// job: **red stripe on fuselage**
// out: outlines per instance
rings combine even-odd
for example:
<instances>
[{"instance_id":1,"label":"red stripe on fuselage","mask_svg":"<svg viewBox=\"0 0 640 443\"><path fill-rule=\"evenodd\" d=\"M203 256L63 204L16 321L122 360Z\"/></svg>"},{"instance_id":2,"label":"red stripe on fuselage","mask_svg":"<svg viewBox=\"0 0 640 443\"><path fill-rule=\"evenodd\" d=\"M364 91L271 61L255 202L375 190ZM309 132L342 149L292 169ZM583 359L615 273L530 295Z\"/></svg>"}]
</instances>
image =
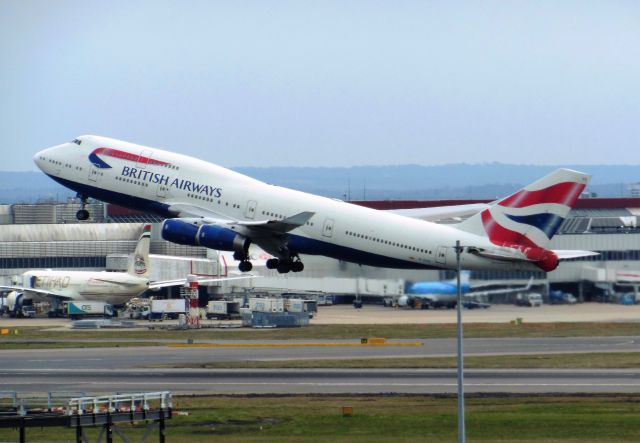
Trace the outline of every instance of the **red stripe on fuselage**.
<instances>
[{"instance_id":1,"label":"red stripe on fuselage","mask_svg":"<svg viewBox=\"0 0 640 443\"><path fill-rule=\"evenodd\" d=\"M94 153L104 155L110 157L141 163L155 165L166 165L169 163L161 161L120 150L104 147L100 147L95 150Z\"/></svg>"},{"instance_id":2,"label":"red stripe on fuselage","mask_svg":"<svg viewBox=\"0 0 640 443\"><path fill-rule=\"evenodd\" d=\"M544 189L533 191L522 190L504 199L498 203L500 206L512 208L521 208L537 204L560 204L572 207L585 187L584 184L573 182L563 182L551 186Z\"/></svg>"}]
</instances>

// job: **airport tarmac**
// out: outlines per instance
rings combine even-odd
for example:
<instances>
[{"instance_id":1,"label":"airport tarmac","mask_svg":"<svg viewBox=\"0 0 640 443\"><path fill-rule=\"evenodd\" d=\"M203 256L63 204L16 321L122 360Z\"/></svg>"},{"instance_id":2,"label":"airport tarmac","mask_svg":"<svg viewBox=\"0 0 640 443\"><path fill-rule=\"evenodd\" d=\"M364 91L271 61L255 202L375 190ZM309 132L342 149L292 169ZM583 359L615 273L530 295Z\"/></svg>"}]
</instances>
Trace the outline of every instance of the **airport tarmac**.
<instances>
[{"instance_id":1,"label":"airport tarmac","mask_svg":"<svg viewBox=\"0 0 640 443\"><path fill-rule=\"evenodd\" d=\"M463 309L463 323L507 323L518 318L527 323L570 322L640 322L640 305L625 305L602 303L582 303L571 305L543 305L539 307L521 307L513 305L493 305L487 309ZM366 305L361 309L355 309L351 306L344 305L320 306L318 316L312 320L312 324L423 324L433 324L456 323L456 309L449 309L417 310L413 309L389 308L377 305Z\"/></svg>"},{"instance_id":2,"label":"airport tarmac","mask_svg":"<svg viewBox=\"0 0 640 443\"><path fill-rule=\"evenodd\" d=\"M455 355L455 339L419 340L423 346L397 347L292 346L179 348L163 346L155 347L17 350L0 350L3 366L0 370L0 390L41 393L53 390L81 390L92 393L103 392L168 389L175 393L300 393L456 393L455 370L316 370L312 369L268 370L164 369L156 365L214 361L345 358L363 357L369 358ZM640 392L640 370L467 370L465 376L465 389L469 392L515 392L530 393L553 392L577 393L582 392ZM525 323L544 322L637 322L640 318L640 306L629 306L590 303L586 304L546 306L533 308L498 305L483 310L464 310L464 322L509 322L520 317ZM554 353L577 352L640 352L640 337L568 337L564 338L541 338L465 339L465 355L493 355L505 353ZM311 324L385 324L418 323L430 324L455 322L455 310L408 310L369 305L357 310L349 305L322 306ZM54 329L70 327L71 322L66 319L13 319L1 318L0 327L10 327L24 325L50 326ZM253 340L224 340L225 344L236 343L252 344ZM269 340L275 344L306 342L310 340L284 341ZM215 340L196 340L203 343L219 343ZM78 331L89 338L91 331ZM338 344L350 341L334 340Z\"/></svg>"},{"instance_id":3,"label":"airport tarmac","mask_svg":"<svg viewBox=\"0 0 640 443\"><path fill-rule=\"evenodd\" d=\"M68 392L84 392L91 394L114 392L151 392L168 390L175 394L329 394L442 393L453 394L457 391L456 370L384 369L363 370L348 369L182 369L55 370L47 369L25 370L16 371L0 369L0 390L17 390L23 395L27 393L44 393L49 391ZM640 393L640 370L598 370L487 369L487 370L465 370L465 393Z\"/></svg>"},{"instance_id":4,"label":"airport tarmac","mask_svg":"<svg viewBox=\"0 0 640 443\"><path fill-rule=\"evenodd\" d=\"M291 394L314 393L452 393L456 391L455 370L375 369L273 369L269 370L164 368L159 365L182 365L196 363L247 360L262 360L409 357L455 355L456 339L430 339L420 341L422 346L401 347L355 346L294 346L310 342L306 340L271 340L258 342L285 346L231 347L181 347L157 346L153 347L2 350L0 354L3 364L0 370L0 390L16 390L36 393L67 390L92 392L123 392L135 390L169 390L175 393L268 393ZM640 392L640 370L489 370L466 370L465 385L468 392ZM535 338L465 339L466 355L494 355L506 353L625 352L640 352L640 337L561 337L557 338ZM258 341L232 340L241 345ZM338 345L349 341L330 340Z\"/></svg>"},{"instance_id":5,"label":"airport tarmac","mask_svg":"<svg viewBox=\"0 0 640 443\"><path fill-rule=\"evenodd\" d=\"M573 305L545 305L535 308L510 305L494 305L487 309L463 309L463 322L468 323L507 323L520 318L527 323L572 322L640 322L640 305L625 305L601 303L581 303ZM311 320L311 324L319 325L328 324L443 324L456 322L456 309L446 309L422 310L384 307L380 305L366 305L361 309L355 309L350 305L334 305L330 306L320 306L318 314ZM32 319L14 319L3 317L0 321L0 326L8 327L17 326L49 326L70 327L71 322L67 319L36 318ZM216 324L220 322L211 320L203 320L202 324ZM166 321L155 325L178 323ZM142 321L142 325L150 325L148 321Z\"/></svg>"}]
</instances>

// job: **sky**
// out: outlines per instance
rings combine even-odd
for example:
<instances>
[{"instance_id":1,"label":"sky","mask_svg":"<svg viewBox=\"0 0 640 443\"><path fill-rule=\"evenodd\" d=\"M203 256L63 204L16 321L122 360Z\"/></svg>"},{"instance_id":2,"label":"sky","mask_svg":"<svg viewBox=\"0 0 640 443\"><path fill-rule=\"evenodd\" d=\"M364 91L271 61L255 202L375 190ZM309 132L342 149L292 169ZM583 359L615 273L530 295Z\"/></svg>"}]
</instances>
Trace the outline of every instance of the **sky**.
<instances>
[{"instance_id":1,"label":"sky","mask_svg":"<svg viewBox=\"0 0 640 443\"><path fill-rule=\"evenodd\" d=\"M34 170L33 153L83 134L97 134L187 154L228 167L251 166L335 166L474 163L493 162L546 165L579 164L640 164L640 2L632 1L330 1L197 1L98 1L0 0L0 170Z\"/></svg>"}]
</instances>

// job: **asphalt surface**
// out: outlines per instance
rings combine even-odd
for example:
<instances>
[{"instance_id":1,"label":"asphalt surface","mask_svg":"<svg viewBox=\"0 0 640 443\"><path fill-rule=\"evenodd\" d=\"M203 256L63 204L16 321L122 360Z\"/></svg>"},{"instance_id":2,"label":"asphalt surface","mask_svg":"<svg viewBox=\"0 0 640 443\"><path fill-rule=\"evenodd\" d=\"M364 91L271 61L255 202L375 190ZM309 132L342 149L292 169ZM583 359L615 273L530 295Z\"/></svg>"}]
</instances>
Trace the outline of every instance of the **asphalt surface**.
<instances>
[{"instance_id":1,"label":"asphalt surface","mask_svg":"<svg viewBox=\"0 0 640 443\"><path fill-rule=\"evenodd\" d=\"M233 340L224 341L198 340L193 344L219 344L223 347L181 347L159 346L108 348L90 348L11 350L0 350L1 369L129 369L150 366L183 363L198 363L218 361L304 359L365 358L445 356L456 356L456 339L429 339L425 340L388 340L389 345L422 343L422 346L362 346L355 340ZM533 354L583 352L640 352L640 337L567 337L563 338L532 338L464 339L465 355ZM185 339L174 342L186 344Z\"/></svg>"},{"instance_id":2,"label":"asphalt surface","mask_svg":"<svg viewBox=\"0 0 640 443\"><path fill-rule=\"evenodd\" d=\"M196 344L206 343L215 346L198 348L158 347L140 347L22 350L0 350L0 390L16 390L22 393L45 393L49 391L84 391L89 394L119 392L167 390L180 393L456 393L456 370L344 370L340 369L238 370L162 369L156 366L222 361L253 360L368 358L438 356L454 356L456 347L455 339L431 339L427 340L400 340L391 342L420 342L422 346L395 346L383 347L357 346L358 340L302 340L298 341L252 340L197 340ZM465 392L500 392L527 393L640 392L640 370L465 370ZM576 338L550 338L464 339L465 355L531 354L585 352L640 352L640 337L580 337ZM507 322L521 317L525 322L554 321L578 321L627 322L640 320L640 306L625 306L590 303L571 306L546 306L534 309L509 306L495 306L490 309L464 312L465 322ZM455 310L417 311L392 309L370 306L358 311L348 306L321 307L318 317L311 323L366 323L371 324L396 323L450 323L455 321ZM44 319L28 320L2 319L2 326L10 328L36 324L68 329L71 322L61 319ZM96 341L88 330L81 334L88 341ZM185 340L161 340L165 342L185 343ZM215 344L237 344L237 347L219 346ZM51 341L58 341L53 328ZM256 337L255 331L249 331L247 336ZM336 346L318 346L319 342Z\"/></svg>"},{"instance_id":3,"label":"asphalt surface","mask_svg":"<svg viewBox=\"0 0 640 443\"><path fill-rule=\"evenodd\" d=\"M137 347L0 351L0 390L40 393L51 391L84 391L90 393L169 390L175 393L268 393L287 394L322 393L456 393L456 370L389 370L297 369L253 370L165 369L152 366L172 364L243 360L315 359L365 357L369 358L455 355L455 339L431 339L422 341L423 346L360 346L353 340L315 341L232 341L239 347ZM465 370L465 391L470 392L512 392L531 393L554 392L570 393L587 392L640 392L640 370ZM519 353L612 352L640 352L640 337L581 337L577 338L495 339L465 339L465 355L493 355ZM390 343L416 342L411 340L397 340ZM232 343L207 341L212 344Z\"/></svg>"},{"instance_id":4,"label":"asphalt surface","mask_svg":"<svg viewBox=\"0 0 640 443\"><path fill-rule=\"evenodd\" d=\"M160 391L168 390L174 393L261 394L339 393L344 394L379 393L456 393L456 370L321 370L317 369L239 370L164 369L142 370L119 369L69 370L33 369L29 370L0 370L0 390L16 390L22 393L43 393L49 391L82 391L86 393ZM465 392L506 393L555 393L614 392L625 393L640 392L640 370L466 370L465 375Z\"/></svg>"}]
</instances>

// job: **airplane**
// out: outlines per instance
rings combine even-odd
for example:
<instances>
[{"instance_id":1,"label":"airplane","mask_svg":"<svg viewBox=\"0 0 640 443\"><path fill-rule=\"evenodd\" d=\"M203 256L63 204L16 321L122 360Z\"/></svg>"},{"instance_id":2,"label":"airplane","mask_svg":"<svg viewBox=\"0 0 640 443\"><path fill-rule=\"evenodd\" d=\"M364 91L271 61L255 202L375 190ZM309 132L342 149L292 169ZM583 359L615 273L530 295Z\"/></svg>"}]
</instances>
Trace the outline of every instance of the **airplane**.
<instances>
[{"instance_id":1,"label":"airplane","mask_svg":"<svg viewBox=\"0 0 640 443\"><path fill-rule=\"evenodd\" d=\"M507 197L497 201L458 224L438 224L424 220L376 210L265 183L214 164L180 154L99 136L86 135L39 152L34 155L35 164L55 181L76 192L82 204L76 216L81 221L90 218L85 206L88 198L155 213L166 218L162 225L162 238L171 242L233 252L242 273L253 269L248 254L248 246L253 243L275 257L267 261L267 267L280 273L299 272L305 269L300 255L320 255L350 262L379 267L413 269L456 269L456 240L461 242L461 268L472 270L555 270L560 260L596 254L590 251L551 250L546 247L590 179L591 175L567 169L559 169Z\"/></svg>"},{"instance_id":2,"label":"airplane","mask_svg":"<svg viewBox=\"0 0 640 443\"><path fill-rule=\"evenodd\" d=\"M59 308L62 301L101 301L115 305L122 304L146 291L173 286L182 286L188 282L187 278L162 281L153 281L149 279L150 268L149 254L151 231L151 224L144 225L133 255L126 272L88 271L48 270L29 270L22 274L22 286L16 285L0 285L0 289L9 290L7 297L7 305L15 307L30 299L51 301L54 309ZM198 279L198 283L232 280L248 277L246 276Z\"/></svg>"},{"instance_id":3,"label":"airplane","mask_svg":"<svg viewBox=\"0 0 640 443\"><path fill-rule=\"evenodd\" d=\"M397 305L401 307L409 307L434 308L443 307L452 308L456 307L457 301L457 278L446 281L425 281L412 283L407 286L405 293L398 298ZM460 277L461 294L465 297L477 297L481 295L485 295L502 294L529 290L533 281L532 277L526 286L510 288L473 291L470 282L471 271L462 271Z\"/></svg>"}]
</instances>

